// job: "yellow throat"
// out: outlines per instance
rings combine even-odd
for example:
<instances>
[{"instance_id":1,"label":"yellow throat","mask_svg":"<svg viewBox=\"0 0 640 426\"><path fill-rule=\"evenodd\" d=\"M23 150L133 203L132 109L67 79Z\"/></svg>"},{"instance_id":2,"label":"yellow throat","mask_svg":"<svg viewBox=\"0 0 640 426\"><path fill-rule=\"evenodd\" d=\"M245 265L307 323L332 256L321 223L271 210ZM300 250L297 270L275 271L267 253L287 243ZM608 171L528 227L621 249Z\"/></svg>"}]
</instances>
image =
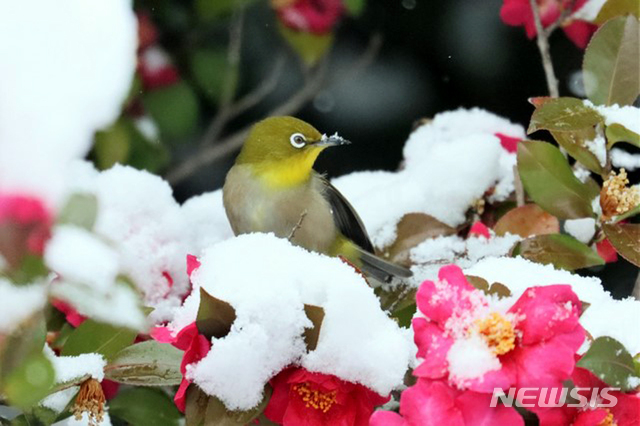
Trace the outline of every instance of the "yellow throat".
<instances>
[{"instance_id":1,"label":"yellow throat","mask_svg":"<svg viewBox=\"0 0 640 426\"><path fill-rule=\"evenodd\" d=\"M252 165L255 174L271 189L281 189L294 187L306 183L310 178L313 171L312 167L319 154L323 150L323 146L308 150L301 154L277 161L265 161Z\"/></svg>"}]
</instances>

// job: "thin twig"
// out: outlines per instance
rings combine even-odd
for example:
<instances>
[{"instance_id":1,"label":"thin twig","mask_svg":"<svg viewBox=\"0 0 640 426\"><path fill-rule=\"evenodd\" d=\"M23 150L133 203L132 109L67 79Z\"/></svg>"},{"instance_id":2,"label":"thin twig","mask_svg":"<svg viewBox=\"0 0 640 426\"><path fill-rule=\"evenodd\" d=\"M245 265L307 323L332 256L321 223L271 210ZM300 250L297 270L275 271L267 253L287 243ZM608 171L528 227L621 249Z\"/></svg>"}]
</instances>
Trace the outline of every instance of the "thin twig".
<instances>
[{"instance_id":1,"label":"thin twig","mask_svg":"<svg viewBox=\"0 0 640 426\"><path fill-rule=\"evenodd\" d=\"M544 30L545 34L548 39L554 31L558 29L562 25L563 25L566 19L573 13L576 0L572 0L568 6L563 10L557 20L550 25Z\"/></svg>"},{"instance_id":2,"label":"thin twig","mask_svg":"<svg viewBox=\"0 0 640 426\"><path fill-rule=\"evenodd\" d=\"M295 235L295 233L301 226L304 220L307 215L307 210L305 209L301 214L299 219L298 221L291 231L288 237L288 241L291 241Z\"/></svg>"},{"instance_id":3,"label":"thin twig","mask_svg":"<svg viewBox=\"0 0 640 426\"><path fill-rule=\"evenodd\" d=\"M513 165L514 184L516 196L517 207L522 207L525 203L525 195L523 186L522 181L520 178L518 170L517 165Z\"/></svg>"},{"instance_id":4,"label":"thin twig","mask_svg":"<svg viewBox=\"0 0 640 426\"><path fill-rule=\"evenodd\" d=\"M202 146L193 154L185 159L166 175L166 179L172 184L178 183L189 177L199 169L220 159L239 149L250 130L250 124L232 134L213 143L216 138L208 140L207 146ZM326 56L322 63L317 67L313 71L303 86L287 100L269 112L265 116L288 115L294 114L317 94L326 84L325 80L326 70L328 66L328 60ZM366 49L353 66L338 79L342 81L353 78L360 72L371 64L377 55L382 43L382 37L377 33L371 39ZM235 108L231 105L230 109Z\"/></svg>"},{"instance_id":5,"label":"thin twig","mask_svg":"<svg viewBox=\"0 0 640 426\"><path fill-rule=\"evenodd\" d=\"M548 36L542 25L539 9L536 0L529 0L534 18L534 21L537 33L537 43L541 56L549 93L551 97L559 97L558 81L555 75L548 42Z\"/></svg>"}]
</instances>

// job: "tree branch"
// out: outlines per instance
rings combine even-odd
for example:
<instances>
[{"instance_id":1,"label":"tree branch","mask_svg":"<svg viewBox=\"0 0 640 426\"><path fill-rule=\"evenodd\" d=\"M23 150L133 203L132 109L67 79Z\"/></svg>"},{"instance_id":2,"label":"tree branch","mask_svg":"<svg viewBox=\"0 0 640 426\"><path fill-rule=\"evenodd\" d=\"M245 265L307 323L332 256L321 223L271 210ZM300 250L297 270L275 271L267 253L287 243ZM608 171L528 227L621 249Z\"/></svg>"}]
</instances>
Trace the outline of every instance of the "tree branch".
<instances>
[{"instance_id":1,"label":"tree branch","mask_svg":"<svg viewBox=\"0 0 640 426\"><path fill-rule=\"evenodd\" d=\"M226 156L239 149L249 132L252 125L248 125L232 134L214 143L218 136L208 130L203 139L207 141L198 150L180 163L166 175L166 179L172 184L177 184L190 176L202 167L210 164ZM303 86L287 100L270 111L266 116L289 115L293 114L301 108L317 94L326 85L325 78L328 65L328 57L323 60L310 75ZM354 77L373 62L378 53L382 43L382 38L380 34L375 34L371 38L367 48L350 69L337 80L346 80ZM267 91L259 88L242 99L235 105L230 105L229 110L236 115L261 101L256 93ZM216 124L216 132L220 133L230 116L226 116L221 124ZM274 72L276 80L282 72ZM213 121L210 128L214 125Z\"/></svg>"},{"instance_id":2,"label":"tree branch","mask_svg":"<svg viewBox=\"0 0 640 426\"><path fill-rule=\"evenodd\" d=\"M295 226L292 229L288 237L288 241L291 241L295 235L295 233L301 226L307 214L307 210L305 209L301 214L299 219Z\"/></svg>"},{"instance_id":3,"label":"tree branch","mask_svg":"<svg viewBox=\"0 0 640 426\"><path fill-rule=\"evenodd\" d=\"M539 9L536 0L529 0L534 18L534 21L537 33L537 43L541 56L549 93L551 97L559 97L558 81L555 75L549 48L548 35L542 25Z\"/></svg>"}]
</instances>

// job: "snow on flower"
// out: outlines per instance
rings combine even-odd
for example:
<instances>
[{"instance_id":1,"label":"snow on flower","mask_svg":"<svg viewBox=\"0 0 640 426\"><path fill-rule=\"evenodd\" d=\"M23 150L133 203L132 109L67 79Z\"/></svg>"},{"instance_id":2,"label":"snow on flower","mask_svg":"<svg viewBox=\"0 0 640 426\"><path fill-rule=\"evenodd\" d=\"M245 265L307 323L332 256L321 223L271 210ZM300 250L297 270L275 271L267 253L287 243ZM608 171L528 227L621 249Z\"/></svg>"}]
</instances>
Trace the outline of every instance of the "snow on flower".
<instances>
[{"instance_id":1,"label":"snow on flower","mask_svg":"<svg viewBox=\"0 0 640 426\"><path fill-rule=\"evenodd\" d=\"M481 109L475 108L450 111L436 115L433 120L415 130L409 137L404 148L404 168L396 173L381 171L353 173L333 180L335 185L355 207L365 224L375 246L381 248L393 242L396 235L396 225L404 214L421 212L428 214L453 227L464 222L466 211L489 190L495 187L495 191L489 201L503 201L513 190L513 166L515 162L515 154L502 147L500 135L524 139L525 133L522 127ZM374 191L378 197L369 196Z\"/></svg>"},{"instance_id":2,"label":"snow on flower","mask_svg":"<svg viewBox=\"0 0 640 426\"><path fill-rule=\"evenodd\" d=\"M387 402L389 398L379 395L362 385L346 382L338 377L331 375L310 372L301 368L287 368L277 375L269 382L273 388L273 393L265 410L265 416L270 420L280 425L289 426L336 425L368 426L369 418L374 408Z\"/></svg>"},{"instance_id":3,"label":"snow on flower","mask_svg":"<svg viewBox=\"0 0 640 426\"><path fill-rule=\"evenodd\" d=\"M27 0L18 2L1 2L0 7L0 154L0 193L14 193L35 195L41 198L49 208L58 207L64 190L64 173L70 159L83 157L90 148L95 130L106 126L119 115L122 102L130 86L135 68L136 36L136 21L129 0L100 0L88 2L76 0L64 0L54 3L43 0Z\"/></svg>"},{"instance_id":4,"label":"snow on flower","mask_svg":"<svg viewBox=\"0 0 640 426\"><path fill-rule=\"evenodd\" d=\"M331 31L344 12L344 7L341 0L292 0L294 1L273 2L279 18L283 25L291 29L298 31L310 32L317 34L325 34Z\"/></svg>"},{"instance_id":5,"label":"snow on flower","mask_svg":"<svg viewBox=\"0 0 640 426\"><path fill-rule=\"evenodd\" d=\"M574 355L584 340L584 331L577 321L581 303L568 285L560 285L528 288L509 308L512 299L497 300L486 297L467 282L459 267L451 265L441 268L438 281L425 281L418 291L416 298L419 310L423 317L415 317L412 323L418 348L418 357L425 360L414 370L414 375L430 379L444 379L458 388L490 393L496 388L558 385L569 376L574 366ZM539 362L553 355L554 364Z\"/></svg>"},{"instance_id":6,"label":"snow on flower","mask_svg":"<svg viewBox=\"0 0 640 426\"><path fill-rule=\"evenodd\" d=\"M46 301L45 287L39 284L34 284L18 286L13 285L10 281L4 278L0 277L0 314L0 335L9 333L22 322L26 320L33 314L42 308Z\"/></svg>"},{"instance_id":7,"label":"snow on flower","mask_svg":"<svg viewBox=\"0 0 640 426\"><path fill-rule=\"evenodd\" d=\"M235 308L236 319L228 335L212 339L212 349L201 361L186 366L186 377L208 394L216 396L230 409L250 409L261 401L264 385L286 366L297 365L311 372L337 376L345 381L365 386L378 394L385 395L401 384L411 356L412 346L401 329L380 309L378 300L361 276L350 267L336 259L309 252L268 234L249 234L227 240L206 249L200 259L201 265L192 275L194 290L182 307L176 310L174 320L168 325L174 334L194 322L200 301L199 287ZM303 309L304 304L322 307L325 313L316 349L308 353L302 337L303 329L312 326Z\"/></svg>"},{"instance_id":8,"label":"snow on flower","mask_svg":"<svg viewBox=\"0 0 640 426\"><path fill-rule=\"evenodd\" d=\"M627 325L640 323L640 302L630 297L623 300L616 300L612 298L611 294L603 289L601 281L595 277L585 277L573 274L567 271L554 269L552 265L543 265L520 258L505 258L486 258L474 265L465 269L465 274L482 277L489 282L499 282L505 285L511 290L513 297L519 297L531 286L546 286L561 283L570 285L581 301L586 302L590 305L580 317L580 324L595 338L602 336L609 336L619 341L633 354L640 352L640 333ZM580 350L586 350L586 346Z\"/></svg>"},{"instance_id":9,"label":"snow on flower","mask_svg":"<svg viewBox=\"0 0 640 426\"><path fill-rule=\"evenodd\" d=\"M436 426L443 425L456 426L501 425L519 426L524 424L522 417L513 408L500 405L494 408L490 407L491 394L486 394L469 391L462 391L449 386L443 382L420 379L415 385L407 389L402 393L400 403L400 414L387 411L375 411L370 420L370 426Z\"/></svg>"},{"instance_id":10,"label":"snow on flower","mask_svg":"<svg viewBox=\"0 0 640 426\"><path fill-rule=\"evenodd\" d=\"M533 38L537 33L534 21L534 17L529 0L504 0L500 13L501 20L510 26L524 26L528 38ZM540 19L543 27L547 28L558 20L565 9L569 8L573 11L579 11L588 0L579 0L575 1L569 0L536 0L540 15ZM595 31L597 27L591 23L576 19L579 15L574 15L573 19L564 26L563 29L569 39L570 39L579 47L583 49L585 48L591 36Z\"/></svg>"}]
</instances>

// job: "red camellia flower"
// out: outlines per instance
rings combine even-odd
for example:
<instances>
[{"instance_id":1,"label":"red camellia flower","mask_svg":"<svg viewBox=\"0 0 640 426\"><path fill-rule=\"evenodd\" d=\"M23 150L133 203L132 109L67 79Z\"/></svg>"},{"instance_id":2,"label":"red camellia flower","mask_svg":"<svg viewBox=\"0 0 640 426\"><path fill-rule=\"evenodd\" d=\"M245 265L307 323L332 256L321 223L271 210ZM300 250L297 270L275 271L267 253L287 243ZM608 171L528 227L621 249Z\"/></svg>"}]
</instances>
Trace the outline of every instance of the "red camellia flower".
<instances>
[{"instance_id":1,"label":"red camellia flower","mask_svg":"<svg viewBox=\"0 0 640 426\"><path fill-rule=\"evenodd\" d=\"M310 372L302 368L288 368L279 373L270 382L273 388L273 393L264 413L269 420L284 426L321 426L325 425L340 426L367 426L374 407L386 403L390 398L381 396L362 385L346 382L335 376Z\"/></svg>"},{"instance_id":2,"label":"red camellia flower","mask_svg":"<svg viewBox=\"0 0 640 426\"><path fill-rule=\"evenodd\" d=\"M285 2L281 5L274 3L280 21L287 27L294 30L299 31L309 32L317 34L325 34L331 31L334 26L344 12L344 8L342 4L342 0L297 0L290 2Z\"/></svg>"},{"instance_id":3,"label":"red camellia flower","mask_svg":"<svg viewBox=\"0 0 640 426\"><path fill-rule=\"evenodd\" d=\"M504 0L500 13L501 20L510 26L524 26L526 33L529 38L533 38L537 34L533 14L529 0ZM545 28L551 25L561 16L562 12L568 8L572 7L572 13L578 10L585 4L587 0L537 0L542 26ZM585 48L591 36L598 27L585 21L574 20L563 28L567 36L580 48Z\"/></svg>"},{"instance_id":4,"label":"red camellia flower","mask_svg":"<svg viewBox=\"0 0 640 426\"><path fill-rule=\"evenodd\" d=\"M487 239L491 238L490 232L488 227L481 222L477 220L471 227L468 234L469 237L473 236L478 237L483 237Z\"/></svg>"},{"instance_id":5,"label":"red camellia flower","mask_svg":"<svg viewBox=\"0 0 640 426\"><path fill-rule=\"evenodd\" d=\"M25 255L42 256L46 242L50 236L50 231L53 221L53 215L39 199L31 196L7 194L0 194L0 253L11 267L18 267Z\"/></svg>"}]
</instances>

